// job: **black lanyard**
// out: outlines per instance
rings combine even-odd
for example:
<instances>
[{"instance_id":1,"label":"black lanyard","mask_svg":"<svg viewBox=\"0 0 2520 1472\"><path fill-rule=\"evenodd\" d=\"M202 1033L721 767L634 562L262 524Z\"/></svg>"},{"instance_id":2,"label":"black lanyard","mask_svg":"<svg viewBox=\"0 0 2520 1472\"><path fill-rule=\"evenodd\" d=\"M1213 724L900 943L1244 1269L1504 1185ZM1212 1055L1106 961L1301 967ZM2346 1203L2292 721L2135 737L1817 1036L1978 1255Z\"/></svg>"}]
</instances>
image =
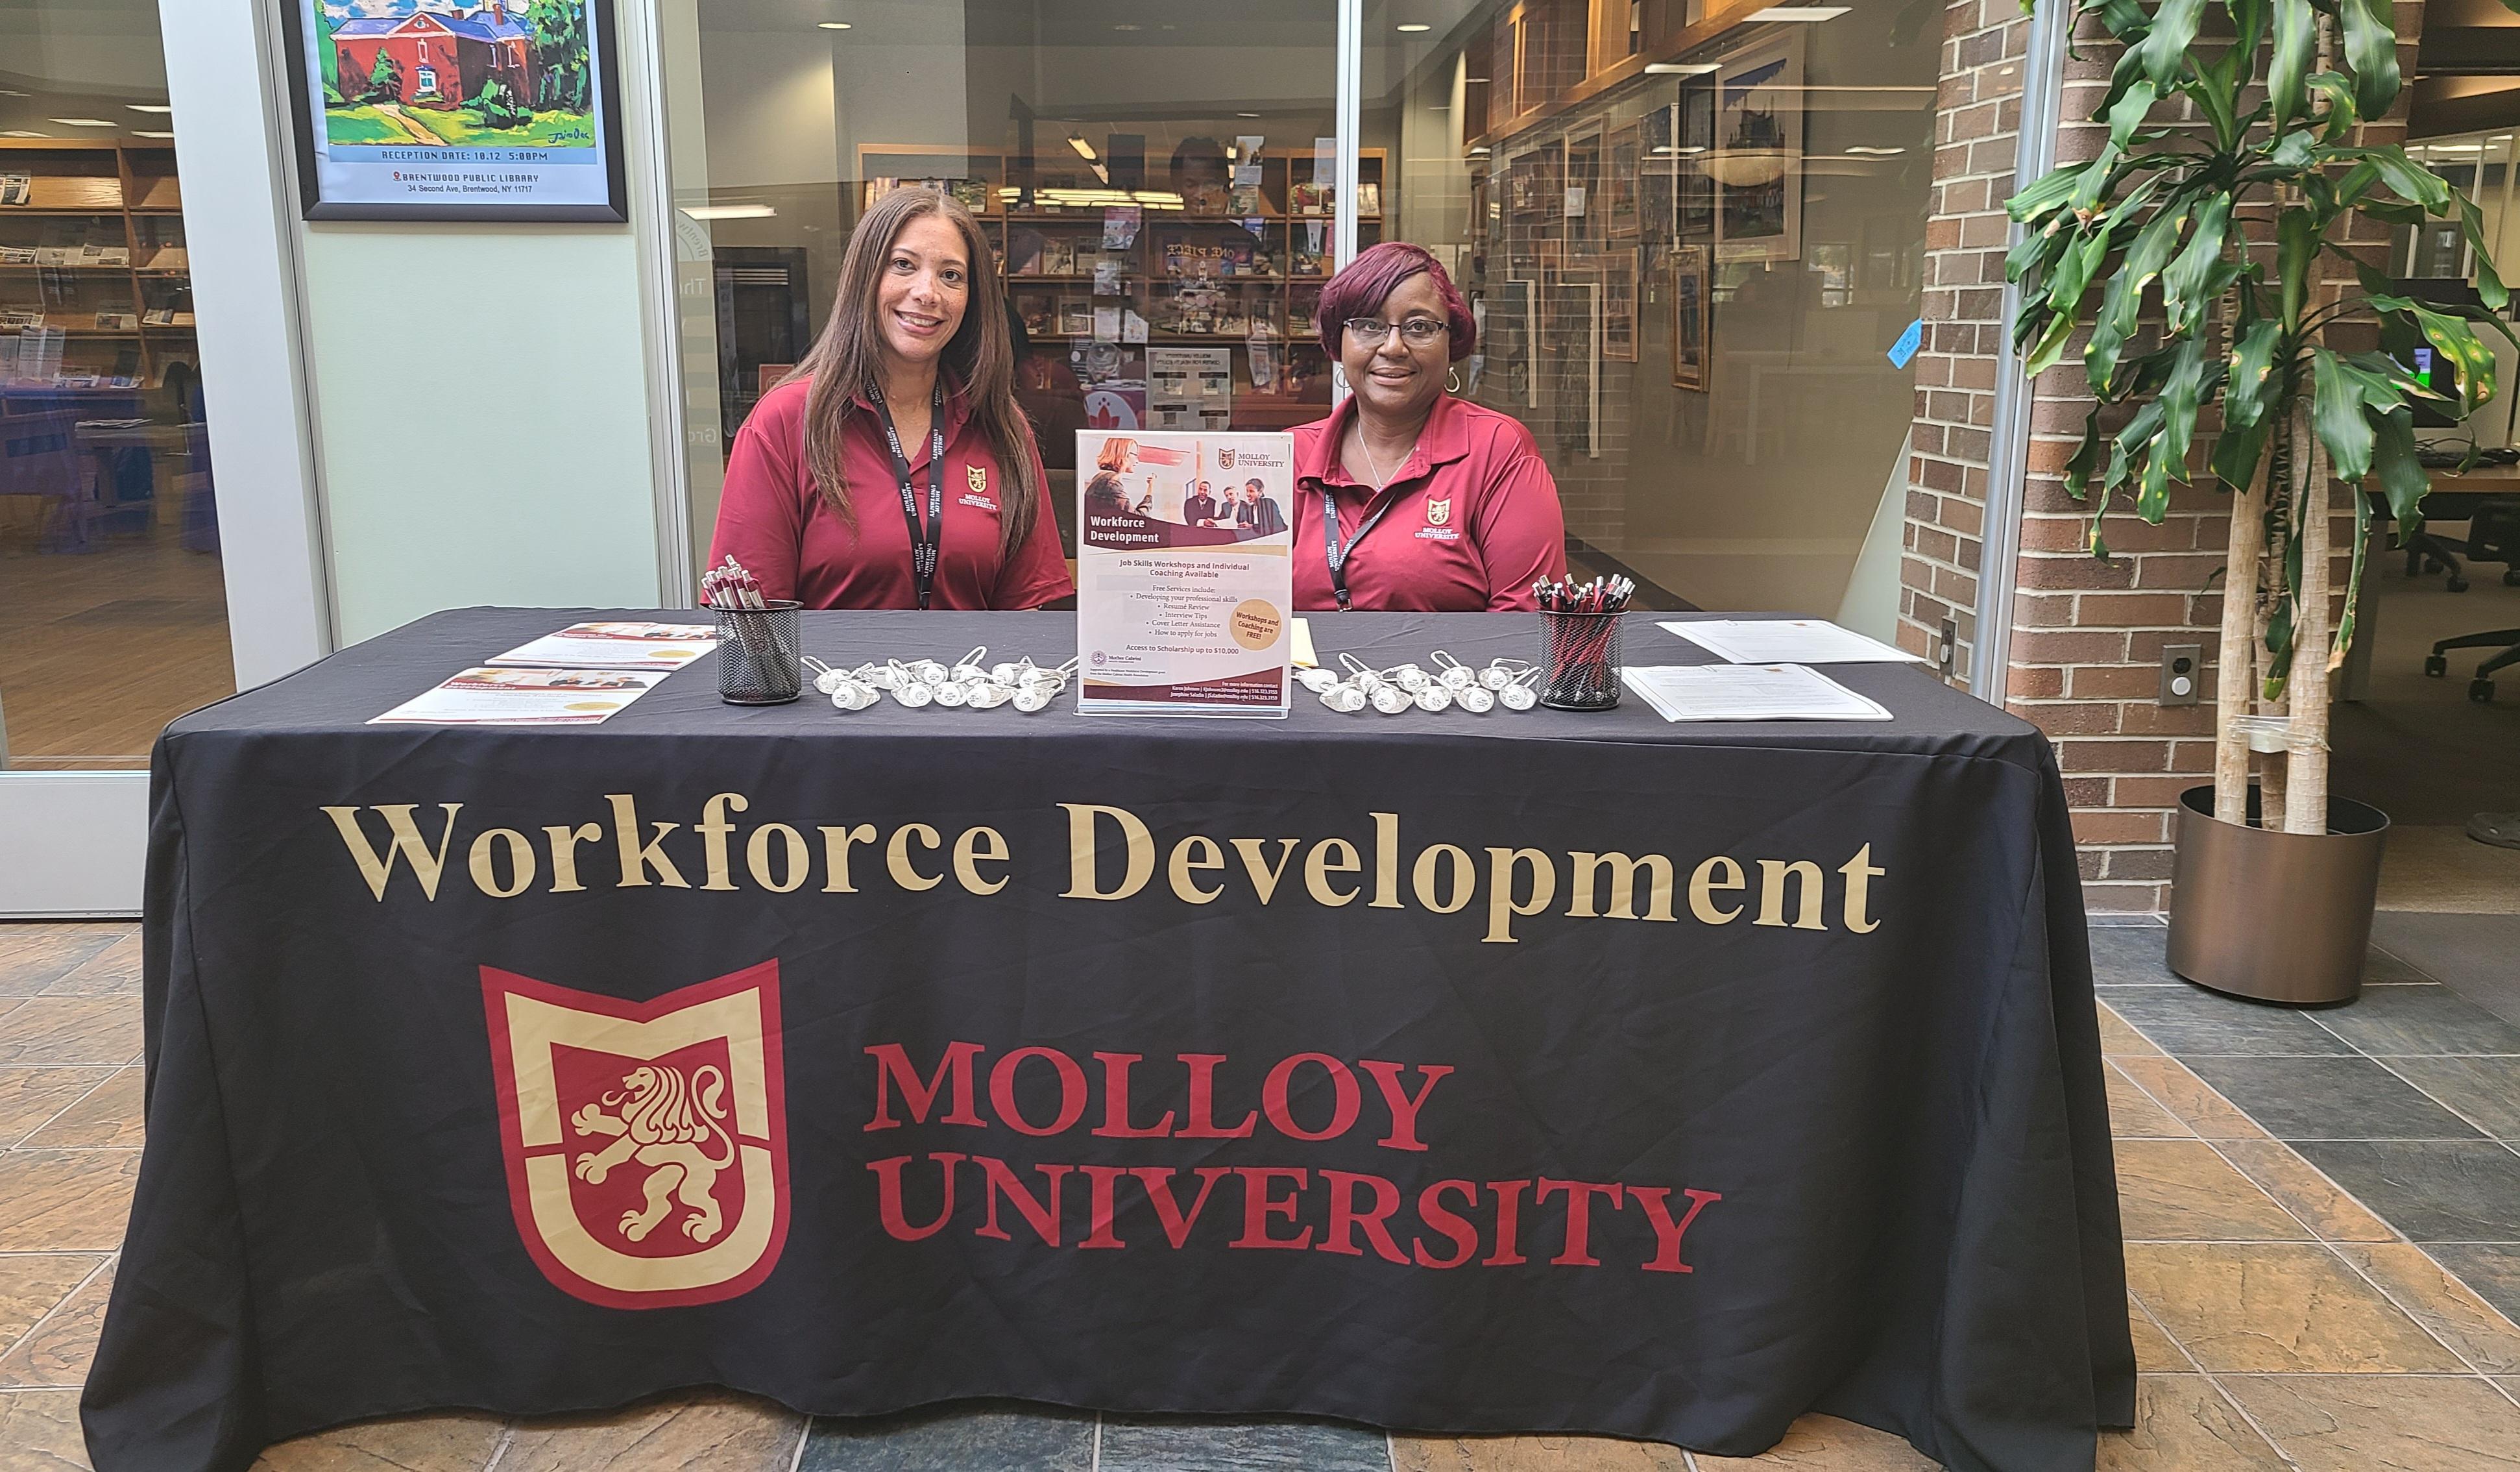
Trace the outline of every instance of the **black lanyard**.
<instances>
[{"instance_id":1,"label":"black lanyard","mask_svg":"<svg viewBox=\"0 0 2520 1472\"><path fill-rule=\"evenodd\" d=\"M1340 540L1338 507L1333 493L1326 486L1321 490L1327 562L1338 611L1350 611L1351 596L1344 571L1347 562L1357 547L1397 501L1398 497L1387 499L1365 518L1354 534L1343 546Z\"/></svg>"},{"instance_id":2,"label":"black lanyard","mask_svg":"<svg viewBox=\"0 0 2520 1472\"><path fill-rule=\"evenodd\" d=\"M912 565L920 610L930 609L941 539L945 449L944 398L940 374L931 404L931 452L928 470L928 508L923 526L921 518L911 471L893 421L879 389L874 393L897 480L899 493L912 549Z\"/></svg>"}]
</instances>

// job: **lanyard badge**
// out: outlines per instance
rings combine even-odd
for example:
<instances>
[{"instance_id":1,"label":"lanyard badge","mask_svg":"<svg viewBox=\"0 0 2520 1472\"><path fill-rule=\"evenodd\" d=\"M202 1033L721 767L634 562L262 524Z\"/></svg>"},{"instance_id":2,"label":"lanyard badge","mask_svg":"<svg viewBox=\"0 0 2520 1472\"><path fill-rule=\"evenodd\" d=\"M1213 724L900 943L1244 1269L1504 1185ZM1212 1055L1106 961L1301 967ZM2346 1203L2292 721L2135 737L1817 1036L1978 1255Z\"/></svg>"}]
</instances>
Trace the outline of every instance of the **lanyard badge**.
<instances>
[{"instance_id":1,"label":"lanyard badge","mask_svg":"<svg viewBox=\"0 0 2520 1472\"><path fill-rule=\"evenodd\" d=\"M945 450L943 387L940 374L931 401L930 445L926 517L922 523L911 471L898 433L879 388L874 393L893 467L912 550L912 568L920 610L930 609L939 554L944 508L943 491Z\"/></svg>"}]
</instances>

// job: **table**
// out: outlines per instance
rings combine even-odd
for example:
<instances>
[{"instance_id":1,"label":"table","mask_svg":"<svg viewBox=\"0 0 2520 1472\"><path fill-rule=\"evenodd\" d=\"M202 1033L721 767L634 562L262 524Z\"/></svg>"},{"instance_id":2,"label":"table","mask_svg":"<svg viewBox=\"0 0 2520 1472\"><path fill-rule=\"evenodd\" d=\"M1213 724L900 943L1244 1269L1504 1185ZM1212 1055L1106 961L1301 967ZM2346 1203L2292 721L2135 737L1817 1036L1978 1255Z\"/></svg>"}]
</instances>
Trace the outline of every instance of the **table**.
<instances>
[{"instance_id":1,"label":"table","mask_svg":"<svg viewBox=\"0 0 2520 1472\"><path fill-rule=\"evenodd\" d=\"M2482 465L2464 474L2453 468L2430 469L2431 487L2419 505L2428 522L2464 522L2473 515L2479 503L2490 498L2520 495L2520 465ZM2371 653L2378 641L2381 615L2377 575L2367 570L2357 601L2357 637L2347 656L2337 693L2340 701L2361 702L2369 690ZM2384 492L2365 490L2369 512L2365 542L2366 570L2375 568L2390 552L2390 537L2394 519Z\"/></svg>"},{"instance_id":2,"label":"table","mask_svg":"<svg viewBox=\"0 0 2520 1472\"><path fill-rule=\"evenodd\" d=\"M1429 1431L1606 1432L1747 1456L1814 1407L1897 1432L1961 1470L2090 1468L2098 1426L2131 1422L2133 1360L2084 917L2060 781L2035 730L1905 666L1832 670L1898 713L1890 724L1667 725L1636 702L1610 714L1339 716L1308 699L1283 722L720 705L704 659L599 728L429 729L360 722L476 659L602 610L445 612L176 721L156 752L146 939L150 1130L128 1237L83 1408L97 1467L242 1469L263 1444L349 1418L451 1404L523 1413L607 1406L672 1387L722 1383L831 1415L994 1395L1124 1411L1301 1412ZM806 615L806 649L837 664L879 655L1057 659L1074 648L1070 615ZM1530 654L1529 616L1316 615L1323 657ZM1642 619L1626 634L1635 664L1704 657Z\"/></svg>"}]
</instances>

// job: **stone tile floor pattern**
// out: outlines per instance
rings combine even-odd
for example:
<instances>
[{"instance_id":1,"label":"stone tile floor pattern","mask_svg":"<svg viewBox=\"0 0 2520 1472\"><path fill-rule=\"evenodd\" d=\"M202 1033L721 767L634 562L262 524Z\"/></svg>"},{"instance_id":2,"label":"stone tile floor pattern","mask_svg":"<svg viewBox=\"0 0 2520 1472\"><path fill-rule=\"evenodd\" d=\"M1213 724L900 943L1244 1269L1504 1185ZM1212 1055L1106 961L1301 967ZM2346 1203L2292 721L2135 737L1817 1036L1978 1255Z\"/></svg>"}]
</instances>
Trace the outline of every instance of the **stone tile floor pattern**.
<instances>
[{"instance_id":1,"label":"stone tile floor pattern","mask_svg":"<svg viewBox=\"0 0 2520 1472\"><path fill-rule=\"evenodd\" d=\"M2362 1001L2343 1010L2297 1012L2216 998L2167 974L2159 929L2096 930L2093 941L2139 1367L2138 1427L2100 1439L2104 1472L2463 1472L2520 1468L2520 1031L2379 951ZM1827 1472L1930 1472L1933 1464L1891 1436L1820 1415L1805 1418L1765 1456L1737 1460L1650 1444L1565 1437L1420 1438L1333 1423L1109 1416L1011 1404L961 1405L870 1421L811 1420L753 1398L709 1392L660 1399L605 1414L518 1420L453 1412L361 1424L271 1448L257 1472L1709 1472L1736 1468ZM140 1142L137 927L0 924L0 1472L86 1468L75 1411L126 1217Z\"/></svg>"}]
</instances>

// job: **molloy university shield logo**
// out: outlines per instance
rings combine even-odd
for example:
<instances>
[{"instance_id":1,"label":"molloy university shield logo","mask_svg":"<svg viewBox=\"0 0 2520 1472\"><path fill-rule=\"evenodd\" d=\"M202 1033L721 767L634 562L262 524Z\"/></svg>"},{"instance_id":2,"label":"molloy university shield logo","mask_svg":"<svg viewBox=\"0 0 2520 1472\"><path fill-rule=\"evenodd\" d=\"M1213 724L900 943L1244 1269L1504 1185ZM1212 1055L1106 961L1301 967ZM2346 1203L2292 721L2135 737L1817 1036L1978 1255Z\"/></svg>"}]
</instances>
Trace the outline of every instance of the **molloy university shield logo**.
<instances>
[{"instance_id":1,"label":"molloy university shield logo","mask_svg":"<svg viewBox=\"0 0 2520 1472\"><path fill-rule=\"evenodd\" d=\"M790 1212L777 964L773 960L640 1003L568 989L485 966L480 971L513 1211L525 1247L551 1282L578 1299L615 1309L643 1309L712 1303L746 1293L768 1277L784 1246Z\"/></svg>"}]
</instances>

